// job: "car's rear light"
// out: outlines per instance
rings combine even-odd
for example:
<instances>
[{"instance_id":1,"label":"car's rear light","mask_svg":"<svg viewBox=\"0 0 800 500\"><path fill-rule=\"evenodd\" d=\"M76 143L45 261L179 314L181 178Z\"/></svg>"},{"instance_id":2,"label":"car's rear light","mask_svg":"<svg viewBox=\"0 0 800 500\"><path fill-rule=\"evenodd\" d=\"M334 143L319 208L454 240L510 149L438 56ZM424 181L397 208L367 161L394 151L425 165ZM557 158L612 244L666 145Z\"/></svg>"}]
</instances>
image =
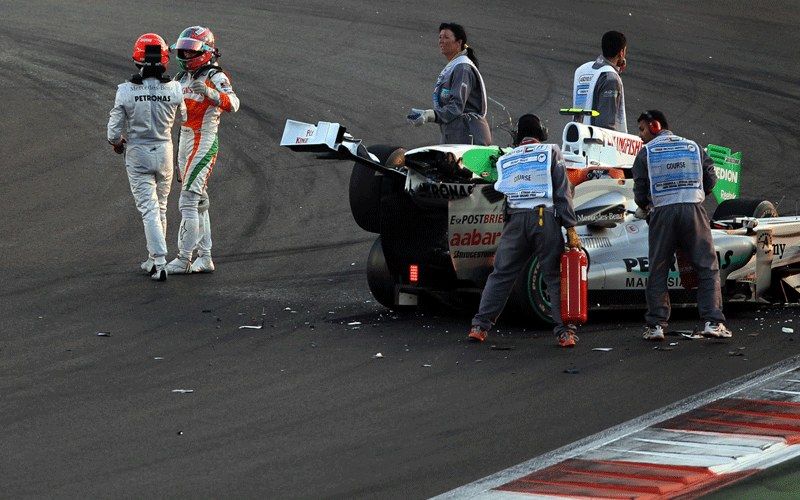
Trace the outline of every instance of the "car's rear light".
<instances>
[{"instance_id":1,"label":"car's rear light","mask_svg":"<svg viewBox=\"0 0 800 500\"><path fill-rule=\"evenodd\" d=\"M418 265L410 265L409 268L409 278L410 282L418 282L419 278L419 270Z\"/></svg>"}]
</instances>

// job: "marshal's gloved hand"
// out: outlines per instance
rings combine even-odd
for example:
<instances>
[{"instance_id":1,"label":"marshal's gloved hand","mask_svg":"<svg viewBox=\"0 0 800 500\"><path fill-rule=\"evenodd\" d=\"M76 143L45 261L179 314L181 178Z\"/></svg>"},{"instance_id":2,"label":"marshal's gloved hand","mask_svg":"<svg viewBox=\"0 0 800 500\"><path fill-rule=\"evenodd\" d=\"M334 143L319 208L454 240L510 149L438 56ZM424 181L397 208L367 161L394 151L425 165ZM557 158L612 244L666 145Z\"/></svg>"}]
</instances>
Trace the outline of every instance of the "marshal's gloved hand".
<instances>
[{"instance_id":1,"label":"marshal's gloved hand","mask_svg":"<svg viewBox=\"0 0 800 500\"><path fill-rule=\"evenodd\" d=\"M566 233L567 237L566 246L573 249L581 250L581 247L578 236L574 227L566 228Z\"/></svg>"},{"instance_id":2,"label":"marshal's gloved hand","mask_svg":"<svg viewBox=\"0 0 800 500\"><path fill-rule=\"evenodd\" d=\"M205 96L209 99L215 103L220 103L220 96L218 91L214 89L207 86L203 81L199 80L194 80L190 85L190 87L194 93Z\"/></svg>"},{"instance_id":3,"label":"marshal's gloved hand","mask_svg":"<svg viewBox=\"0 0 800 500\"><path fill-rule=\"evenodd\" d=\"M407 116L408 120L416 126L422 125L429 122L435 122L436 117L435 116L434 110L430 109L423 110L421 109L412 108L412 113Z\"/></svg>"}]
</instances>

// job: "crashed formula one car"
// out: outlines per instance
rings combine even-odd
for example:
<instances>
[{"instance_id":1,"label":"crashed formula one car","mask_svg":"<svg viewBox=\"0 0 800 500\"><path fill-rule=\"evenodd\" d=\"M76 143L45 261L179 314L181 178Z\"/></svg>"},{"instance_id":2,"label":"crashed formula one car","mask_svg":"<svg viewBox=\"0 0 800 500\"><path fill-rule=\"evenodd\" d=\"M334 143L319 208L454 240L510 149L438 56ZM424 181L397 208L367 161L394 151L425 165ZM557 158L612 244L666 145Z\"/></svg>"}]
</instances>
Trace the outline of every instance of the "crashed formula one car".
<instances>
[{"instance_id":1,"label":"crashed formula one car","mask_svg":"<svg viewBox=\"0 0 800 500\"><path fill-rule=\"evenodd\" d=\"M458 145L437 145L410 150L386 146L365 147L337 123L320 122L316 125L287 120L281 144L296 151L317 152L328 158L355 160L350 182L350 205L355 221L364 230L378 234L367 260L367 277L370 290L379 303L389 308L414 307L424 294L439 297L481 293L492 268L504 221L504 196L492 188L497 176L494 160L511 147ZM638 137L575 122L569 122L563 130L562 148L571 181L575 184L574 205L579 222L577 232L588 259L588 301L590 309L645 307L644 293L648 275L647 221L636 218L630 167L642 143ZM719 204L710 222L719 262L724 300L759 303L796 301L800 285L800 217L778 217L776 207L769 201L732 199ZM529 259L509 299L510 310L551 323L549 298L536 257ZM694 305L697 291L684 289L676 263L668 279L673 306Z\"/></svg>"}]
</instances>

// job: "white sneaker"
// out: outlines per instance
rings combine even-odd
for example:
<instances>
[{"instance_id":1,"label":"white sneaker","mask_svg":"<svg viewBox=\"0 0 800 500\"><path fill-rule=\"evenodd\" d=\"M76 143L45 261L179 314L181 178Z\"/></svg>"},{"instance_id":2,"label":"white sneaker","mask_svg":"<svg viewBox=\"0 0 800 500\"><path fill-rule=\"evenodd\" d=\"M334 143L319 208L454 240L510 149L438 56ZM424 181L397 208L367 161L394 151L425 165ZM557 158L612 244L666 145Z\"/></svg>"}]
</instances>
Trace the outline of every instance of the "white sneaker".
<instances>
[{"instance_id":1,"label":"white sneaker","mask_svg":"<svg viewBox=\"0 0 800 500\"><path fill-rule=\"evenodd\" d=\"M166 270L168 274L190 274L192 271L191 262L187 259L176 258L170 262L166 266Z\"/></svg>"},{"instance_id":2,"label":"white sneaker","mask_svg":"<svg viewBox=\"0 0 800 500\"><path fill-rule=\"evenodd\" d=\"M664 335L663 328L659 325L652 327L645 327L645 332L644 330L643 338L647 340L664 340L665 336Z\"/></svg>"},{"instance_id":3,"label":"white sneaker","mask_svg":"<svg viewBox=\"0 0 800 500\"><path fill-rule=\"evenodd\" d=\"M191 268L192 273L209 273L214 272L215 268L214 264L210 255L204 255L199 257L192 263Z\"/></svg>"},{"instance_id":4,"label":"white sneaker","mask_svg":"<svg viewBox=\"0 0 800 500\"><path fill-rule=\"evenodd\" d=\"M166 263L161 265L155 265L153 273L151 275L151 279L159 281L166 281L168 273L166 267L167 267Z\"/></svg>"},{"instance_id":5,"label":"white sneaker","mask_svg":"<svg viewBox=\"0 0 800 500\"><path fill-rule=\"evenodd\" d=\"M147 258L149 259L144 262L142 262L141 267L142 270L148 274L152 275L155 270L155 261L151 258Z\"/></svg>"},{"instance_id":6,"label":"white sneaker","mask_svg":"<svg viewBox=\"0 0 800 500\"><path fill-rule=\"evenodd\" d=\"M704 335L709 335L714 337L723 338L728 338L732 337L732 332L725 327L723 323L716 323L706 322L703 332Z\"/></svg>"}]
</instances>

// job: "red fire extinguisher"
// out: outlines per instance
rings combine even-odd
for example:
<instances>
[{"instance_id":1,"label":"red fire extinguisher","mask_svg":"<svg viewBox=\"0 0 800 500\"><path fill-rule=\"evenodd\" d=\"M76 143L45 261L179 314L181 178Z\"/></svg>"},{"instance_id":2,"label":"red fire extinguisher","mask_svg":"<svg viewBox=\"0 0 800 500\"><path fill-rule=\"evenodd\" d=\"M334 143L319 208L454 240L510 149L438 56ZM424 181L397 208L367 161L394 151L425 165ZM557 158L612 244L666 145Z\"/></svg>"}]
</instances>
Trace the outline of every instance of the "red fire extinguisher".
<instances>
[{"instance_id":1,"label":"red fire extinguisher","mask_svg":"<svg viewBox=\"0 0 800 500\"><path fill-rule=\"evenodd\" d=\"M564 252L561 257L560 267L561 275L561 318L564 323L576 325L586 322L587 318L587 257L582 251L572 248Z\"/></svg>"}]
</instances>

